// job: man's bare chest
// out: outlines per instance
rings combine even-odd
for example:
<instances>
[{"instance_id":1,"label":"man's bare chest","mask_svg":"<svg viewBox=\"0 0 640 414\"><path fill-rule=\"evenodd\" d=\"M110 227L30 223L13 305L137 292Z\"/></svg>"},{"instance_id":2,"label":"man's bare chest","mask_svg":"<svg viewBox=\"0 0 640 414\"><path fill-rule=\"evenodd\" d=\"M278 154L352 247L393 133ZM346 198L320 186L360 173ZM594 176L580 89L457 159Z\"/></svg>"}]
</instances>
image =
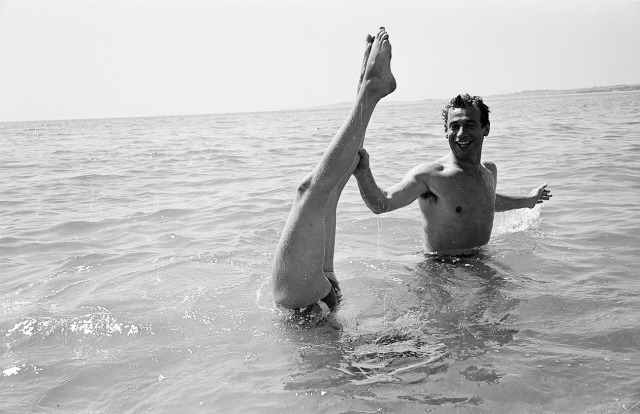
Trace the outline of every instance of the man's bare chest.
<instances>
[{"instance_id":1,"label":"man's bare chest","mask_svg":"<svg viewBox=\"0 0 640 414\"><path fill-rule=\"evenodd\" d=\"M480 174L475 176L471 176L464 174L457 174L449 177L443 177L436 182L430 189L430 194L425 200L424 206L433 212L437 211L441 214L471 217L475 217L493 213L495 202L495 186L492 176L485 174Z\"/></svg>"}]
</instances>

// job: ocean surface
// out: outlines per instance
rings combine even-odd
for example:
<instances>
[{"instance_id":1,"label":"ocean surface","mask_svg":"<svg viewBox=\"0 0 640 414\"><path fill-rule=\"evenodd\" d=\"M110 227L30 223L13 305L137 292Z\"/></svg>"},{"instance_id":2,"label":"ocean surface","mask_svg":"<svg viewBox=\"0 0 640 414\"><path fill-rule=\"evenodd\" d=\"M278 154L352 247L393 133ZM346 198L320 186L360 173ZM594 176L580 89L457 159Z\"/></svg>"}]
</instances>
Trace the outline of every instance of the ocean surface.
<instances>
[{"instance_id":1,"label":"ocean surface","mask_svg":"<svg viewBox=\"0 0 640 414\"><path fill-rule=\"evenodd\" d=\"M345 297L339 309L325 321L299 321L273 306L269 267L298 182L315 164L348 112L347 108L195 116L2 123L0 133L0 413L424 413L640 413L640 92L618 92L574 95L487 98L493 127L485 142L483 158L498 164L498 192L517 196L547 181L554 198L535 208L497 214L490 243L473 257L439 258L424 256L418 204L376 217L361 200L354 180L348 183L339 204L335 267ZM375 176L382 187L396 183L414 165L435 160L449 150L439 112L445 101L378 105L365 140Z\"/></svg>"}]
</instances>

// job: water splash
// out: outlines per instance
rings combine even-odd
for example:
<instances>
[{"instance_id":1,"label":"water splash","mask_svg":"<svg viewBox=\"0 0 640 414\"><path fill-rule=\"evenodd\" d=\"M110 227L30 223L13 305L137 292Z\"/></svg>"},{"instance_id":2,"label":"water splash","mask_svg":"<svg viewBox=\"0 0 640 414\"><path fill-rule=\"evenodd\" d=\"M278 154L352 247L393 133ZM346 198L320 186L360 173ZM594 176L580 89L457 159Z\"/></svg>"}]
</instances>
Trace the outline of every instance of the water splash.
<instances>
[{"instance_id":1,"label":"water splash","mask_svg":"<svg viewBox=\"0 0 640 414\"><path fill-rule=\"evenodd\" d=\"M520 209L495 214L492 233L492 237L499 237L510 234L539 228L542 221L541 214L541 206L537 206L532 209Z\"/></svg>"}]
</instances>

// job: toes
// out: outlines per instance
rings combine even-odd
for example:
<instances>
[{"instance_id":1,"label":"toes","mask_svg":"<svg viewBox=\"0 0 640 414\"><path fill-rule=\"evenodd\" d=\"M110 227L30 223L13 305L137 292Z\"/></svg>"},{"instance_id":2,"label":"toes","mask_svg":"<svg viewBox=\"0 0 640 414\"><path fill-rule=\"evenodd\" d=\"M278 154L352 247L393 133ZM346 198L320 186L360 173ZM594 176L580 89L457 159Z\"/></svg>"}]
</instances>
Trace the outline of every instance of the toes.
<instances>
[{"instance_id":1,"label":"toes","mask_svg":"<svg viewBox=\"0 0 640 414\"><path fill-rule=\"evenodd\" d=\"M365 39L367 44L372 44L374 40L374 37L369 34L367 34L366 39Z\"/></svg>"},{"instance_id":2,"label":"toes","mask_svg":"<svg viewBox=\"0 0 640 414\"><path fill-rule=\"evenodd\" d=\"M385 41L388 41L389 37L389 36L384 27L381 27L379 31L376 35L376 39L381 43Z\"/></svg>"}]
</instances>

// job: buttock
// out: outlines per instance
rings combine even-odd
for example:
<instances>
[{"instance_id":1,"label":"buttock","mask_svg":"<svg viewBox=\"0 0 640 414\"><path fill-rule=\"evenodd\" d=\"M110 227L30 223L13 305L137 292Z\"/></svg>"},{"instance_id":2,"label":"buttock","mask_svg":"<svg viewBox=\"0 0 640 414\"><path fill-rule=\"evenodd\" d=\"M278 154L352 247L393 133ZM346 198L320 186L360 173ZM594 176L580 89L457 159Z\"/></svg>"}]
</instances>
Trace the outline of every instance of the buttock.
<instances>
[{"instance_id":1,"label":"buttock","mask_svg":"<svg viewBox=\"0 0 640 414\"><path fill-rule=\"evenodd\" d=\"M319 312L324 316L328 315L332 311L336 309L340 302L341 298L341 292L337 280L332 272L325 272L325 276L331 285L331 288L328 294L320 300L312 305L302 308L296 309L296 313L302 315Z\"/></svg>"}]
</instances>

